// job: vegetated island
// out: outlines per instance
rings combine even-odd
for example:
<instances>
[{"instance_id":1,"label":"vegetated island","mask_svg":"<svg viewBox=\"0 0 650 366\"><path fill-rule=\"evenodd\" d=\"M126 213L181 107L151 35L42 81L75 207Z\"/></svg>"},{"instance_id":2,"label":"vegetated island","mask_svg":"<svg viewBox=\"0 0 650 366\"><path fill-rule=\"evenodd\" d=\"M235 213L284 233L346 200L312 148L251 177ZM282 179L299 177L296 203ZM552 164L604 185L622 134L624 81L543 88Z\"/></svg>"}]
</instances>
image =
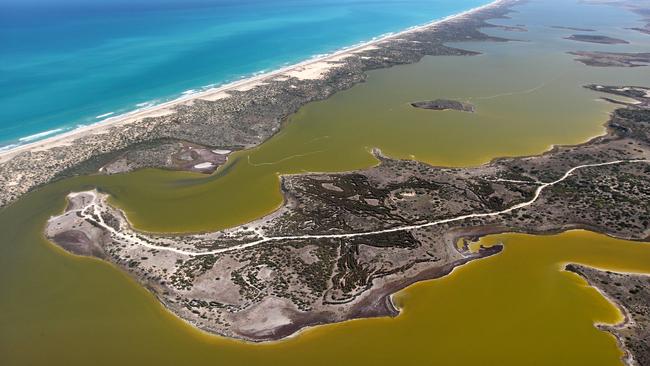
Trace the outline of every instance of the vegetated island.
<instances>
[{"instance_id":1,"label":"vegetated island","mask_svg":"<svg viewBox=\"0 0 650 366\"><path fill-rule=\"evenodd\" d=\"M650 53L627 53L605 52L576 51L567 53L576 56L575 60L580 62L588 66L601 67L635 67L646 66L650 64Z\"/></svg>"},{"instance_id":2,"label":"vegetated island","mask_svg":"<svg viewBox=\"0 0 650 366\"><path fill-rule=\"evenodd\" d=\"M563 26L551 26L551 28L558 29L575 31L582 32L592 32L596 31L594 29L584 28L573 27Z\"/></svg>"},{"instance_id":3,"label":"vegetated island","mask_svg":"<svg viewBox=\"0 0 650 366\"><path fill-rule=\"evenodd\" d=\"M512 26L506 25L502 25L490 24L489 27L499 29L504 31L513 32L526 32L529 30L523 24L519 24Z\"/></svg>"},{"instance_id":4,"label":"vegetated island","mask_svg":"<svg viewBox=\"0 0 650 366\"><path fill-rule=\"evenodd\" d=\"M416 108L441 111L446 110L452 110L475 113L475 107L471 104L463 102L445 99L437 99L430 101L423 101L415 102L411 103L411 106Z\"/></svg>"},{"instance_id":5,"label":"vegetated island","mask_svg":"<svg viewBox=\"0 0 650 366\"><path fill-rule=\"evenodd\" d=\"M637 31L645 34L649 34L650 36L650 22L643 27L636 27L628 28L628 29Z\"/></svg>"},{"instance_id":6,"label":"vegetated island","mask_svg":"<svg viewBox=\"0 0 650 366\"><path fill-rule=\"evenodd\" d=\"M369 169L337 174L311 174L284 176L281 181L285 204L277 211L251 223L216 232L182 235L156 235L133 230L123 212L109 204L106 195L93 190L69 194L66 212L48 221L45 235L66 250L78 254L96 256L117 265L156 294L169 310L200 328L218 334L255 341L282 339L305 327L355 318L397 315L389 295L415 282L447 275L456 266L500 252L500 247L487 248L475 253L456 246L458 240L474 239L483 235L506 232L544 234L582 228L629 240L650 241L650 208L638 202L650 202L650 99L647 87L588 85L589 89L636 100L613 112L605 135L578 146L559 146L541 156L497 159L480 167L445 169L414 161L389 159L376 152L381 164ZM643 337L650 314L640 313L630 322L607 330L616 335L630 357L643 360L650 352ZM607 292L587 274L591 284ZM620 307L634 306L614 299Z\"/></svg>"},{"instance_id":7,"label":"vegetated island","mask_svg":"<svg viewBox=\"0 0 650 366\"><path fill-rule=\"evenodd\" d=\"M564 38L570 40L582 42L602 44L629 44L629 42L624 40L610 37L601 35L591 35L579 34L575 34Z\"/></svg>"},{"instance_id":8,"label":"vegetated island","mask_svg":"<svg viewBox=\"0 0 650 366\"><path fill-rule=\"evenodd\" d=\"M632 27L628 29L637 31L646 34L650 34L650 10L641 3L629 3L623 2L623 4L620 4L641 16L644 17L645 25L641 27Z\"/></svg>"}]
</instances>

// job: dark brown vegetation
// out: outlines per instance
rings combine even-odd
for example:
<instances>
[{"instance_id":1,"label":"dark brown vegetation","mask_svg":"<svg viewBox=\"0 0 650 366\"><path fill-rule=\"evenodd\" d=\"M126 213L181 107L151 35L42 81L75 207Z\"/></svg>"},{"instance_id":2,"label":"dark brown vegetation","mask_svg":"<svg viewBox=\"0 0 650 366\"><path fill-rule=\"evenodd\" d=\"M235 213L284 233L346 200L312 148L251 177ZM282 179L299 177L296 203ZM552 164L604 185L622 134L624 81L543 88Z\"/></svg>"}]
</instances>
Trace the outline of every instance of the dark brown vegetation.
<instances>
[{"instance_id":1,"label":"dark brown vegetation","mask_svg":"<svg viewBox=\"0 0 650 366\"><path fill-rule=\"evenodd\" d=\"M576 56L576 60L588 66L603 67L632 67L647 66L650 62L650 53L626 53L604 52L577 51L575 52L569 52L569 54Z\"/></svg>"},{"instance_id":2,"label":"dark brown vegetation","mask_svg":"<svg viewBox=\"0 0 650 366\"><path fill-rule=\"evenodd\" d=\"M575 34L564 38L565 39L582 42L602 44L630 44L627 41L620 39L610 37L601 35L591 35L579 34Z\"/></svg>"},{"instance_id":3,"label":"dark brown vegetation","mask_svg":"<svg viewBox=\"0 0 650 366\"><path fill-rule=\"evenodd\" d=\"M440 111L445 110L452 110L468 112L475 113L475 108L472 104L452 100L442 99L437 99L430 101L423 101L411 103L411 106L422 109L436 110Z\"/></svg>"}]
</instances>

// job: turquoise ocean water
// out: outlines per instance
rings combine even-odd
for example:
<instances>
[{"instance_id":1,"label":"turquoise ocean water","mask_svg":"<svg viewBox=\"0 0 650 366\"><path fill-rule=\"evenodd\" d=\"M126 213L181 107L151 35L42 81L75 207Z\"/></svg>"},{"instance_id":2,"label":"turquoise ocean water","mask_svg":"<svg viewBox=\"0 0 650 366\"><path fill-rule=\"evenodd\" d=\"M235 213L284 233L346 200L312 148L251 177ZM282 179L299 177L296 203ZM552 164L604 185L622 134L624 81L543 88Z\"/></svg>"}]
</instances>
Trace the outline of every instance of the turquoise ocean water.
<instances>
[{"instance_id":1,"label":"turquoise ocean water","mask_svg":"<svg viewBox=\"0 0 650 366\"><path fill-rule=\"evenodd\" d=\"M295 63L384 35L460 12L490 2L486 0L203 0L196 1L165 0L5 0L0 2L0 150L30 142L140 108L177 98L182 95Z\"/></svg>"}]
</instances>

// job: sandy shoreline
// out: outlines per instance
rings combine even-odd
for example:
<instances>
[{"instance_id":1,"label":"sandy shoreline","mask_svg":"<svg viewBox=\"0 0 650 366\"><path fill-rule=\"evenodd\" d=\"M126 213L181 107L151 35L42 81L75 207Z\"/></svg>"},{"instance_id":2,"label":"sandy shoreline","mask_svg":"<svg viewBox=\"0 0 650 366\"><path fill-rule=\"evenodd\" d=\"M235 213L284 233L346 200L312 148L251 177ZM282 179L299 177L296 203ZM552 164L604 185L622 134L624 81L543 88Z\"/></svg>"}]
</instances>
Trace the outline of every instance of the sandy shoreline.
<instances>
[{"instance_id":1,"label":"sandy shoreline","mask_svg":"<svg viewBox=\"0 0 650 366\"><path fill-rule=\"evenodd\" d=\"M228 91L244 91L254 88L268 80L294 77L300 79L321 79L327 71L347 56L374 48L380 43L397 38L406 34L438 26L444 23L468 16L476 12L499 5L506 0L496 0L487 4L418 26L412 27L400 32L391 34L320 57L308 60L269 72L254 76L200 92L182 96L176 99L146 108L111 117L97 123L82 127L60 134L22 145L0 152L0 164L23 152L48 150L53 147L72 144L75 140L88 135L106 133L109 128L116 126L130 123L150 117L157 117L175 113L174 108L180 105L189 104L196 100L205 100L212 101L229 97Z\"/></svg>"}]
</instances>

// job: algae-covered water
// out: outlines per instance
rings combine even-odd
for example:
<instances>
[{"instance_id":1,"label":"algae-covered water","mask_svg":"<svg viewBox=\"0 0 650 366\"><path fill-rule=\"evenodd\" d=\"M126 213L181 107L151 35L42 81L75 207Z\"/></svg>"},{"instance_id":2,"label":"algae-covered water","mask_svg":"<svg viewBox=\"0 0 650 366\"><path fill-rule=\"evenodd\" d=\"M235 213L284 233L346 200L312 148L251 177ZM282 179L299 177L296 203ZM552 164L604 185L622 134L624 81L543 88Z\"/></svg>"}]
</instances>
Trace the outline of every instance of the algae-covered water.
<instances>
[{"instance_id":1,"label":"algae-covered water","mask_svg":"<svg viewBox=\"0 0 650 366\"><path fill-rule=\"evenodd\" d=\"M547 25L592 26L609 35L633 41L629 46L605 46L613 50L647 49L648 37L622 28L636 24L631 14L613 7L568 4L564 1L530 1L503 24L526 24L530 32L518 33L490 30L491 34L517 37L525 42L461 45L485 53L477 57L430 57L417 64L371 72L368 82L301 109L276 136L257 148L237 153L212 177L147 169L127 175L79 177L48 185L0 212L0 365L216 364L221 365L396 365L619 365L621 353L612 335L594 328L594 322L615 323L622 319L617 309L576 275L561 270L568 261L609 269L650 273L650 246L579 231L546 237L512 234L484 237L483 244L503 242L506 248L499 255L470 263L444 278L413 285L394 296L403 313L395 318L367 319L313 328L289 340L259 346L203 334L167 312L154 297L119 270L99 260L70 256L41 237L46 218L63 210L65 193L97 186L109 192L139 229L163 232L208 230L235 225L261 216L281 204L278 175L308 171L342 171L367 167L377 163L369 152L374 146L393 157L419 159L436 165L473 166L497 157L539 154L554 144L576 144L604 131L602 126L613 106L597 100L598 95L580 87L587 83L650 85L650 74L644 68L628 69L589 68L575 62L563 52L574 49L602 49L606 47L561 40L567 33ZM408 102L446 97L474 103L478 113L436 112L411 109Z\"/></svg>"}]
</instances>

